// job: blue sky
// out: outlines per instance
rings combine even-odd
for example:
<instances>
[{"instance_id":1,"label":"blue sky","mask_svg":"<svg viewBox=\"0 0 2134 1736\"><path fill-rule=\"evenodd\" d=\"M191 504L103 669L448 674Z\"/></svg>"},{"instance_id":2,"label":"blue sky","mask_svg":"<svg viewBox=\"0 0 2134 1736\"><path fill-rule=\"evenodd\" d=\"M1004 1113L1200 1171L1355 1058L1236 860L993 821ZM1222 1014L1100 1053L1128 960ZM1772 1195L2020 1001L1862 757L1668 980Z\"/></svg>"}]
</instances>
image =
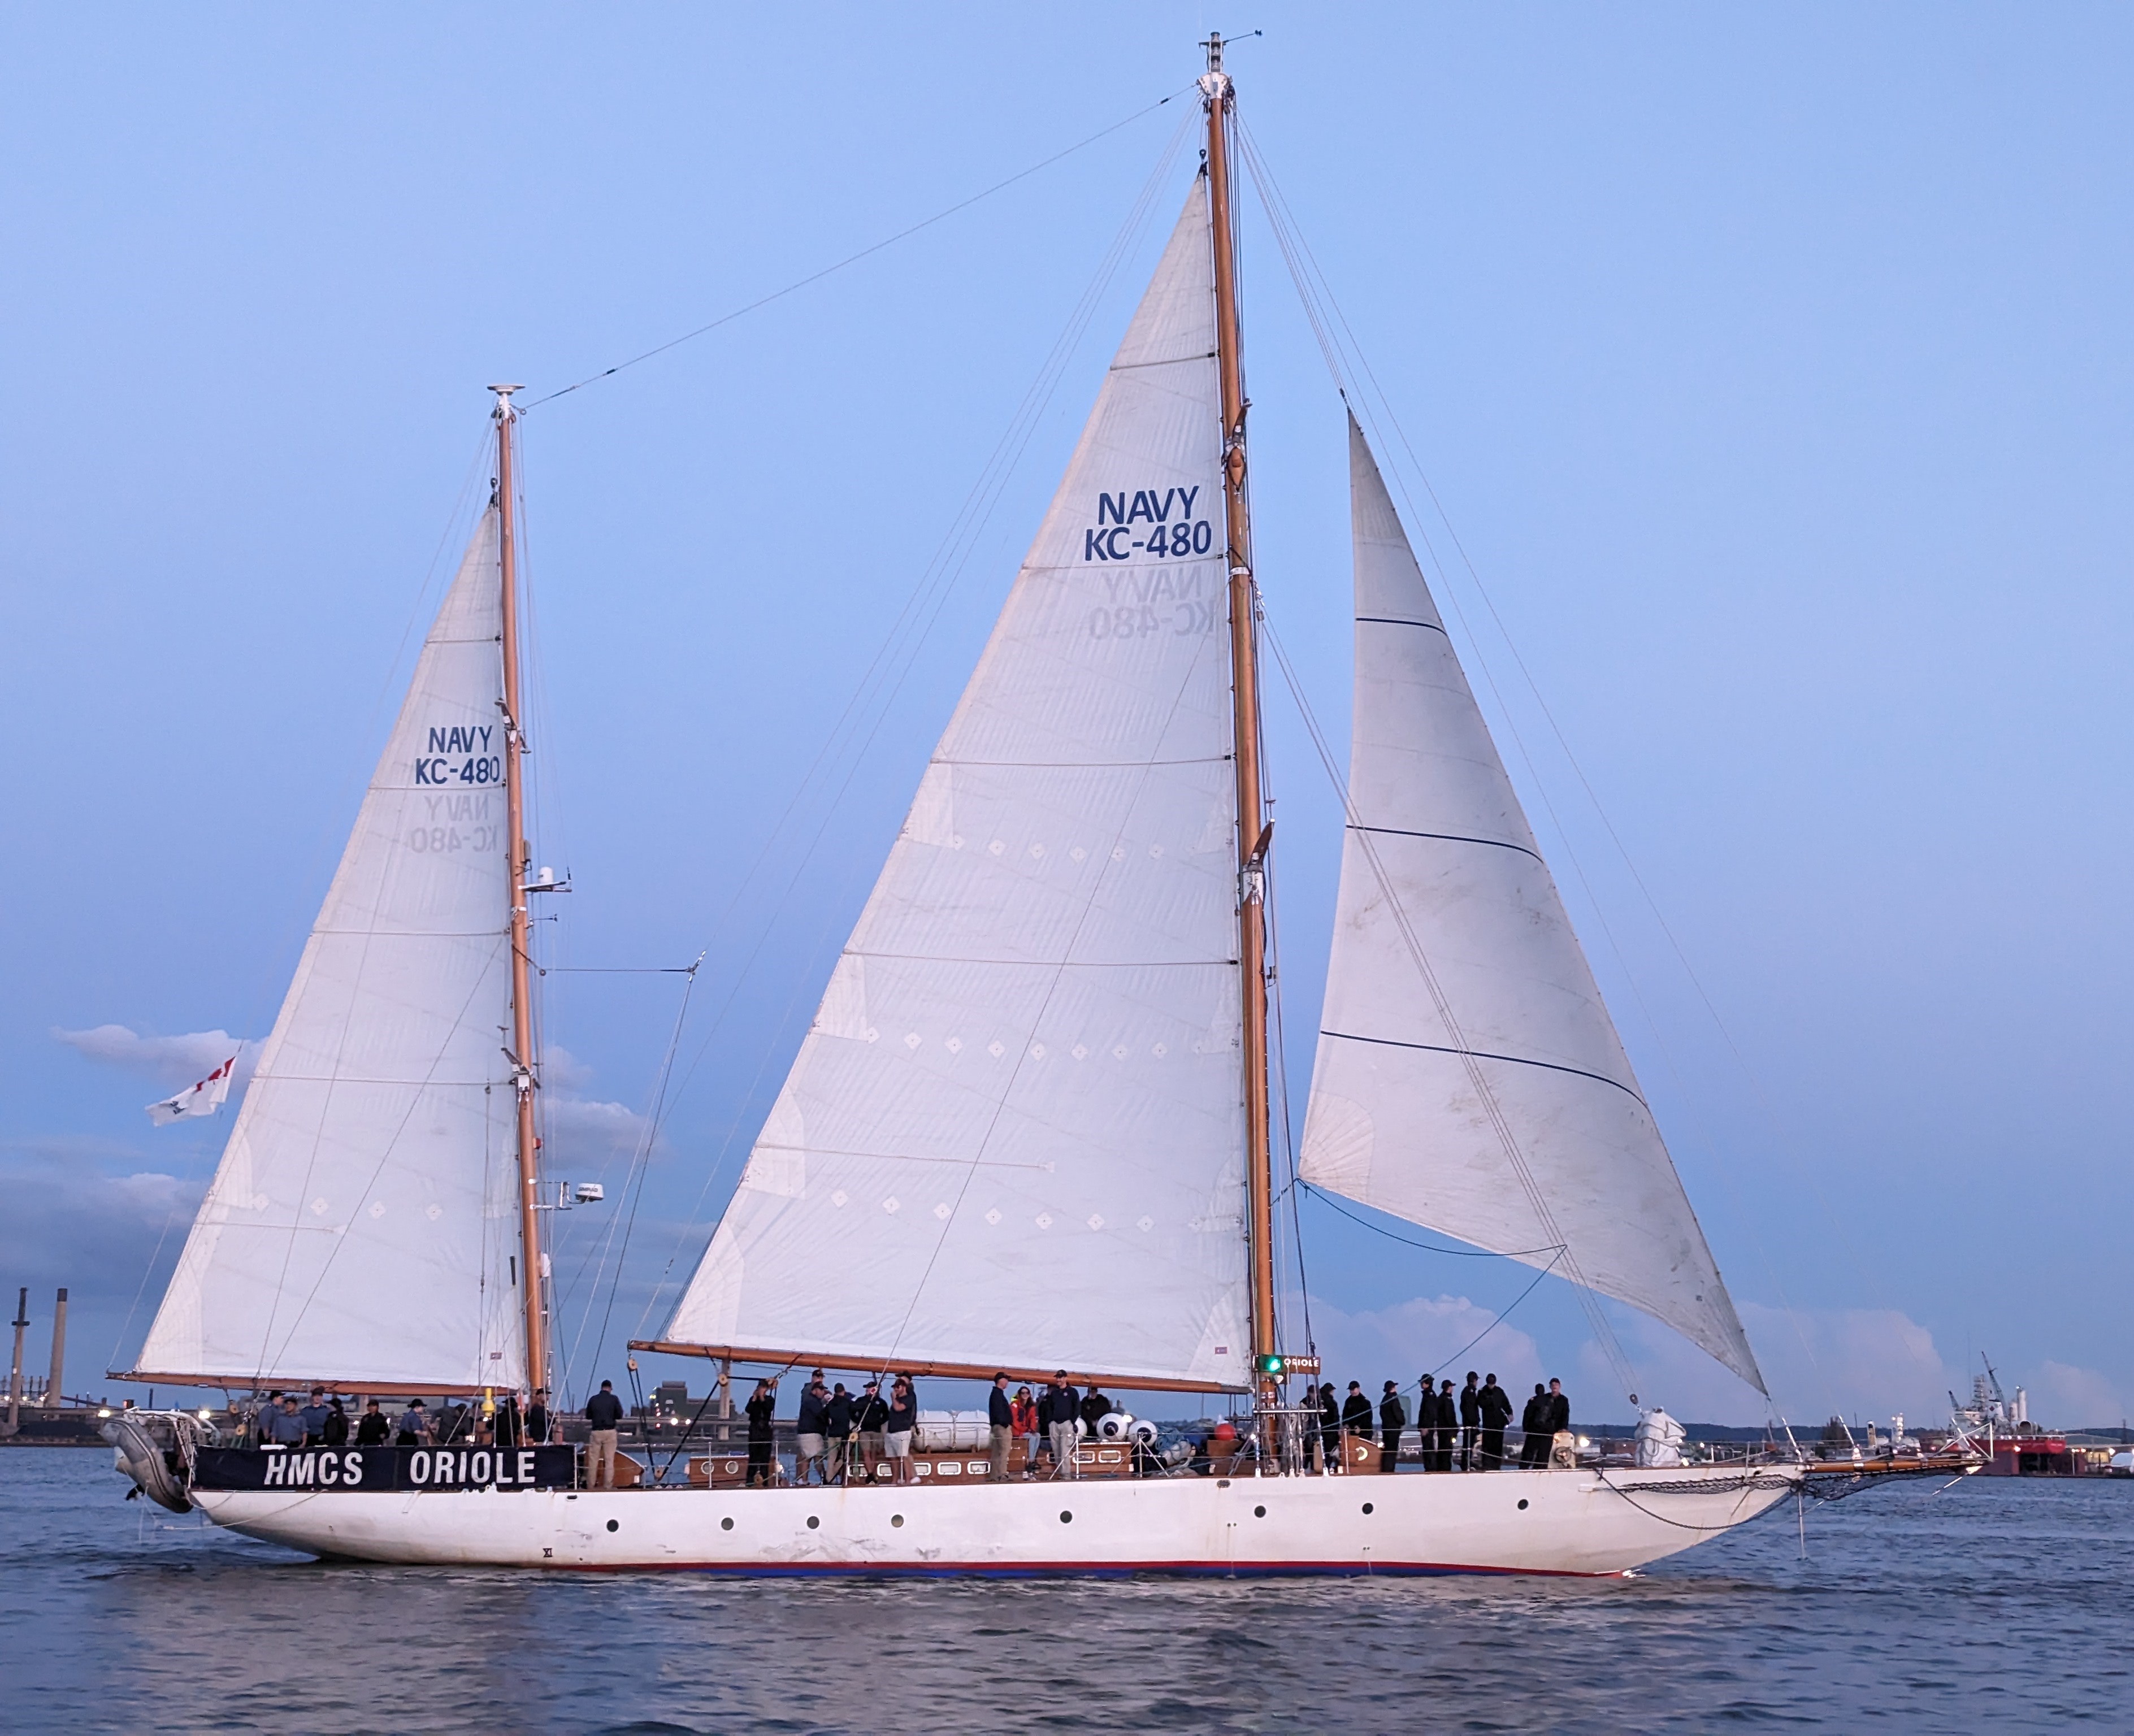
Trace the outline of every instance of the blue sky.
<instances>
[{"instance_id":1,"label":"blue sky","mask_svg":"<svg viewBox=\"0 0 2134 1736\"><path fill-rule=\"evenodd\" d=\"M1232 61L1245 114L1413 452L1382 453L1449 563L1425 554L1491 719L1786 1415L1931 1413L1982 1348L2036 1414L2116 1422L2134 1399L2134 1351L2111 1307L2134 1199L2122 1110L2129 939L2129 269L2133 22L2108 7L11 10L0 20L0 1284L72 1288L77 1390L136 1344L229 1121L151 1131L140 1107L270 1024L404 678L412 643L463 532L487 402L509 377L551 392L810 273L1184 89L1210 25L1266 30ZM560 959L675 966L706 953L625 1275L613 1304L578 1283L580 1368L611 1372L655 1285L687 1272L1078 430L1186 172L1109 284L897 686L809 776L1178 123L1181 100L753 315L539 409L525 424L541 853L577 877L549 938ZM1258 565L1315 711L1343 740L1348 658L1345 454L1340 407L1263 222L1245 232ZM1305 1207L1314 1329L1355 1377L1412 1375L1480 1330L1526 1285L1503 1262L1430 1256ZM675 979L551 977L559 1162L619 1183L676 1015ZM1300 1116L1335 868L1339 810L1278 691L1269 714L1281 842L1285 1012ZM1581 1317L1546 1283L1474 1354L1514 1377L1562 1372L1591 1415L1624 1409ZM1632 1319L1621 1328L1642 1377L1690 1414L1755 1420L1761 1404Z\"/></svg>"}]
</instances>

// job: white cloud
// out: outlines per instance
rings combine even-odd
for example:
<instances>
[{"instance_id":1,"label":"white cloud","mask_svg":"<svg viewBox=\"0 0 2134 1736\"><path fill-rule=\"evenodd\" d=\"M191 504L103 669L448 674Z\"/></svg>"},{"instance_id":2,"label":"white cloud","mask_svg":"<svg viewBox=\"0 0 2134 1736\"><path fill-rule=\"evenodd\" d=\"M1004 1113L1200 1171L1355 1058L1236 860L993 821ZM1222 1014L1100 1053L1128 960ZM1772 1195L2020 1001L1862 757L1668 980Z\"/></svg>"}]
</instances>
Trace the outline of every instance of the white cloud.
<instances>
[{"instance_id":1,"label":"white cloud","mask_svg":"<svg viewBox=\"0 0 2134 1736\"><path fill-rule=\"evenodd\" d=\"M546 1097L544 1140L551 1149L550 1158L574 1155L603 1156L635 1150L645 1127L645 1118L625 1105L616 1102L595 1100L559 1094Z\"/></svg>"},{"instance_id":2,"label":"white cloud","mask_svg":"<svg viewBox=\"0 0 2134 1736\"><path fill-rule=\"evenodd\" d=\"M1528 1334L1504 1323L1490 1326L1495 1313L1464 1296L1417 1297L1383 1309L1350 1314L1316 1298L1311 1302L1311 1323L1325 1375L1345 1386L1351 1379L1360 1381L1374 1398L1385 1378L1411 1386L1424 1372L1454 1359L1442 1372L1460 1383L1468 1367L1498 1374L1500 1382L1516 1392L1543 1376L1537 1345ZM1294 1306L1285 1311L1292 1321L1301 1318Z\"/></svg>"},{"instance_id":3,"label":"white cloud","mask_svg":"<svg viewBox=\"0 0 2134 1736\"><path fill-rule=\"evenodd\" d=\"M2100 1372L2049 1360L2044 1362L2028 1396L2030 1419L2049 1426L2087 1428L2119 1426L2134 1409L2129 1405L2127 1388Z\"/></svg>"},{"instance_id":4,"label":"white cloud","mask_svg":"<svg viewBox=\"0 0 2134 1736\"><path fill-rule=\"evenodd\" d=\"M177 1084L200 1078L237 1053L240 1058L240 1073L248 1068L259 1046L255 1041L234 1037L220 1030L166 1036L146 1035L122 1025L108 1024L80 1031L54 1028L53 1037L92 1060Z\"/></svg>"}]
</instances>

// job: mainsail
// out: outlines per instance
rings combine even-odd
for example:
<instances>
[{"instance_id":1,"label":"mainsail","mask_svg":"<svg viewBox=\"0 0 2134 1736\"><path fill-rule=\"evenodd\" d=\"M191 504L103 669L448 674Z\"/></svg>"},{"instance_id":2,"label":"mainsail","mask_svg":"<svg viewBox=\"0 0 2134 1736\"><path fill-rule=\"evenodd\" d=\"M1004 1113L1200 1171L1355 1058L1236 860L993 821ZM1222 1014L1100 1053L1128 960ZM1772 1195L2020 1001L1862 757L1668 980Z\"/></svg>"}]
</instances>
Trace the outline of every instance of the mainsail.
<instances>
[{"instance_id":1,"label":"mainsail","mask_svg":"<svg viewBox=\"0 0 2134 1736\"><path fill-rule=\"evenodd\" d=\"M665 1343L875 1367L1069 1368L1155 1385L1236 1386L1248 1382L1236 829L1209 201L1197 181L980 663L925 773L918 793Z\"/></svg>"},{"instance_id":2,"label":"mainsail","mask_svg":"<svg viewBox=\"0 0 2134 1736\"><path fill-rule=\"evenodd\" d=\"M1761 1390L1753 1354L1359 428L1350 419L1356 629L1349 809L1330 969L1299 1170L1307 1181L1483 1247L1558 1271L1663 1320Z\"/></svg>"},{"instance_id":3,"label":"mainsail","mask_svg":"<svg viewBox=\"0 0 2134 1736\"><path fill-rule=\"evenodd\" d=\"M510 1025L500 586L496 511L485 514L423 646L406 700L138 1363L147 1377L234 1382L334 1381L386 1390L516 1385L524 1379L519 1308L514 1092L505 1045Z\"/></svg>"}]
</instances>

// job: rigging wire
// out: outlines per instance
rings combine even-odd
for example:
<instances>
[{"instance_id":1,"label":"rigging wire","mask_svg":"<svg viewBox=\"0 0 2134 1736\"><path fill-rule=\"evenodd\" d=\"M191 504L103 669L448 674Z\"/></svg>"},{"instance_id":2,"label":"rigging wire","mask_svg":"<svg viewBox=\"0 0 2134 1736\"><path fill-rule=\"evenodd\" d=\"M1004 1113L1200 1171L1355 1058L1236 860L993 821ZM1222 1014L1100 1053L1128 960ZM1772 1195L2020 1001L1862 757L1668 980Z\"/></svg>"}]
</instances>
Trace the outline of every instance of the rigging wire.
<instances>
[{"instance_id":1,"label":"rigging wire","mask_svg":"<svg viewBox=\"0 0 2134 1736\"><path fill-rule=\"evenodd\" d=\"M1027 167L882 239L665 342L530 402L522 407L520 414L613 376L731 323L857 263L987 199L1096 143L1197 88L1197 84L1179 89Z\"/></svg>"},{"instance_id":2,"label":"rigging wire","mask_svg":"<svg viewBox=\"0 0 2134 1736\"><path fill-rule=\"evenodd\" d=\"M611 1218L599 1247L599 1260L591 1280L591 1289L596 1294L606 1271L611 1248L615 1251L615 1267L595 1347L606 1340L649 1169L649 1160L664 1121L672 1072L703 954L697 961L684 970L684 989L655 1084L650 1111L625 1178L624 1190L630 1199L626 1216L621 1220L620 1246L616 1246L617 1219ZM575 1361L591 1316L590 1304L581 1317L566 1367ZM582 1261L578 1277L582 1277L584 1267Z\"/></svg>"},{"instance_id":3,"label":"rigging wire","mask_svg":"<svg viewBox=\"0 0 2134 1736\"><path fill-rule=\"evenodd\" d=\"M1296 1189L1314 1197L1340 1215L1387 1238L1423 1251L1454 1257L1529 1261L1543 1254L1561 1256L1564 1250L1560 1243L1532 1249L1496 1251L1481 1249L1448 1247L1413 1240L1370 1221L1347 1208L1332 1194L1300 1177L1295 1184Z\"/></svg>"}]
</instances>

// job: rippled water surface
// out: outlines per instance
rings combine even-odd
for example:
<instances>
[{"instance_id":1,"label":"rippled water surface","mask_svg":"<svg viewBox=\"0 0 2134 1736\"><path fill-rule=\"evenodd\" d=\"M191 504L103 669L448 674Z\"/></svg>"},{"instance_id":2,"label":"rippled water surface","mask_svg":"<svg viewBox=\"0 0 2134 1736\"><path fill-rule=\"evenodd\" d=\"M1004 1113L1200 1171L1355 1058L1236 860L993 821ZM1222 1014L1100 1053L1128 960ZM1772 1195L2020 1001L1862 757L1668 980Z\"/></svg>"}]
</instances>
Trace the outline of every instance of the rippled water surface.
<instances>
[{"instance_id":1,"label":"rippled water surface","mask_svg":"<svg viewBox=\"0 0 2134 1736\"><path fill-rule=\"evenodd\" d=\"M2134 1729L2134 1482L1972 1482L1946 1491L1891 1487L1809 1512L1804 1561L1791 1507L1625 1582L1465 1579L1332 1582L739 1582L680 1574L608 1577L321 1566L122 1498L124 1486L100 1451L0 1450L0 1728L60 1730L732 1732L1142 1731L1637 1731L1808 1727L1876 1717L1886 1730Z\"/></svg>"}]
</instances>

